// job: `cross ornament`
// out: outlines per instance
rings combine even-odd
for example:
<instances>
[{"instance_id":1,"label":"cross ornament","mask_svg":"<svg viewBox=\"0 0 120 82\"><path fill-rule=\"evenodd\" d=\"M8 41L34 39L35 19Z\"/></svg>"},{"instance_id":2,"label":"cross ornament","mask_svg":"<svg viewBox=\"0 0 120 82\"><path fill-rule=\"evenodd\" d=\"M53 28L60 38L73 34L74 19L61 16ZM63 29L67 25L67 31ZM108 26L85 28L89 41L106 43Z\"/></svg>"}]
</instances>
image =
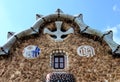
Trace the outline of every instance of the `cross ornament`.
<instances>
[{"instance_id":1,"label":"cross ornament","mask_svg":"<svg viewBox=\"0 0 120 82\"><path fill-rule=\"evenodd\" d=\"M51 38L55 40L55 42L60 42L64 40L66 38L60 38L64 35L67 35L73 33L74 33L74 31L72 27L71 27L66 31L65 32L61 31L62 25L63 22L61 21L55 21L55 26L57 29L57 30L53 32L47 28L44 29L44 34L47 34L52 35L57 37L55 38Z\"/></svg>"}]
</instances>

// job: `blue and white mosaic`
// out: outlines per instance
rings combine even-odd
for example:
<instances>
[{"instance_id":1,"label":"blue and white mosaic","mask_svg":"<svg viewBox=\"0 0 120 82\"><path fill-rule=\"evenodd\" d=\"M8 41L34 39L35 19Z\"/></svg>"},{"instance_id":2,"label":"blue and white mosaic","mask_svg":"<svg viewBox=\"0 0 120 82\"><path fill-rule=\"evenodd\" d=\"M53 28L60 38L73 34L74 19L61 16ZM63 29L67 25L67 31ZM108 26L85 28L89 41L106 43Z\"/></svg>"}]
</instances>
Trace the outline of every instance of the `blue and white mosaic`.
<instances>
[{"instance_id":1,"label":"blue and white mosaic","mask_svg":"<svg viewBox=\"0 0 120 82\"><path fill-rule=\"evenodd\" d=\"M41 52L40 48L38 46L32 45L28 45L30 46L25 47L23 51L23 56L28 59L33 59L39 57L39 56Z\"/></svg>"}]
</instances>

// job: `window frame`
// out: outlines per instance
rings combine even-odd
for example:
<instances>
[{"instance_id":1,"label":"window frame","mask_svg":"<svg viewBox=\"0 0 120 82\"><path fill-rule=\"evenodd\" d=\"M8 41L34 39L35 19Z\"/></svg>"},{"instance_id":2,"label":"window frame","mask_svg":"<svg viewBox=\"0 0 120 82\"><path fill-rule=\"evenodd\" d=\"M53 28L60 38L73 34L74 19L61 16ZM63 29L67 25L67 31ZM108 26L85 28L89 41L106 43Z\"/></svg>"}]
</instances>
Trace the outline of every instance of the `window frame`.
<instances>
[{"instance_id":1,"label":"window frame","mask_svg":"<svg viewBox=\"0 0 120 82\"><path fill-rule=\"evenodd\" d=\"M65 57L60 55L61 56L56 55L58 56L54 56L54 63L53 61L54 65L53 63L54 67L53 65L54 69L64 69L65 67ZM60 58L64 59L62 60L64 61L60 61ZM58 62L55 60L57 57L58 61ZM55 65L56 63L58 66L57 68ZM63 64L63 66L61 66L59 65Z\"/></svg>"}]
</instances>

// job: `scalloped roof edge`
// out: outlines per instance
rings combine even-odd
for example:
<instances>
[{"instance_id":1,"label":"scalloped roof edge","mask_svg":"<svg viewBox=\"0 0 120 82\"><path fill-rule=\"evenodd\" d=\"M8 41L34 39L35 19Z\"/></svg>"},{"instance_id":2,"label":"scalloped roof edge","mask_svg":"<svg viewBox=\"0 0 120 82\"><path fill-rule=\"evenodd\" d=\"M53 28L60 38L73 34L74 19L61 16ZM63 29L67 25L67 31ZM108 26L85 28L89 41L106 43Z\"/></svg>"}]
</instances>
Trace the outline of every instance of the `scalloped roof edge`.
<instances>
[{"instance_id":1,"label":"scalloped roof edge","mask_svg":"<svg viewBox=\"0 0 120 82\"><path fill-rule=\"evenodd\" d=\"M80 29L80 33L86 33L91 35L95 35L100 37L108 44L111 49L113 54L120 54L120 45L118 44L114 41L113 40L113 32L111 30L103 33L104 32L99 31L95 29L93 29L89 26L84 23L83 19L83 15L81 14L80 14L76 16L68 15L69 14L64 14L62 10L58 9L57 10L55 13L56 14L52 14L45 16L37 14L36 15L36 21L33 25L33 26L28 29L22 31L18 33L16 33L8 39L8 40L4 45L0 47L0 55L6 55L8 54L10 49L17 39L18 39L25 36L34 34L39 33L39 28L42 24L48 20L52 19L53 18L57 18L55 19L62 17L60 18L68 19L74 22L78 25Z\"/></svg>"}]
</instances>

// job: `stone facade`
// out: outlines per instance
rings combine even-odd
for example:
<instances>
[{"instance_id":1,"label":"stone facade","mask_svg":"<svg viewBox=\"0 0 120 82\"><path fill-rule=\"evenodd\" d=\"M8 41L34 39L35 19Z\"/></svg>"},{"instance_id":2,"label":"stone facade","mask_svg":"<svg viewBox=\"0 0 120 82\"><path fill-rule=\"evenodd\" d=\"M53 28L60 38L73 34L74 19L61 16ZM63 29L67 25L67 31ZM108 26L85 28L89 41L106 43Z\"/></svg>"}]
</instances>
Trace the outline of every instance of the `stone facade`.
<instances>
[{"instance_id":1,"label":"stone facade","mask_svg":"<svg viewBox=\"0 0 120 82\"><path fill-rule=\"evenodd\" d=\"M74 29L74 33L70 34L61 42L55 42L51 37L49 34L44 34L44 29L39 30L39 32L38 34L34 34L22 37L15 41L15 42L10 49L9 54L10 55L6 55L0 56L0 82L45 82L47 74L54 72L64 72L72 74L75 78L76 82L116 82L120 80L120 60L119 58L115 58L112 56L112 52L111 49L106 42L101 39L100 37L83 33L84 34L80 33L80 31L79 26L74 23L63 21L62 29L67 30L71 27ZM57 52L59 51L64 52L66 56L66 61L65 68L63 69L54 69L51 64L52 60L51 59L52 53ZM23 51L26 46L28 46L29 45L34 45L38 46L41 50L40 56L38 58L32 59L27 59L24 57L23 56ZM93 47L95 51L95 55L92 57L88 57L84 56L84 57L78 55L77 50L78 47L83 45L88 45ZM44 25L43 28L45 28L45 27L51 30L52 32L55 28L54 23L56 21L54 21Z\"/></svg>"}]
</instances>

